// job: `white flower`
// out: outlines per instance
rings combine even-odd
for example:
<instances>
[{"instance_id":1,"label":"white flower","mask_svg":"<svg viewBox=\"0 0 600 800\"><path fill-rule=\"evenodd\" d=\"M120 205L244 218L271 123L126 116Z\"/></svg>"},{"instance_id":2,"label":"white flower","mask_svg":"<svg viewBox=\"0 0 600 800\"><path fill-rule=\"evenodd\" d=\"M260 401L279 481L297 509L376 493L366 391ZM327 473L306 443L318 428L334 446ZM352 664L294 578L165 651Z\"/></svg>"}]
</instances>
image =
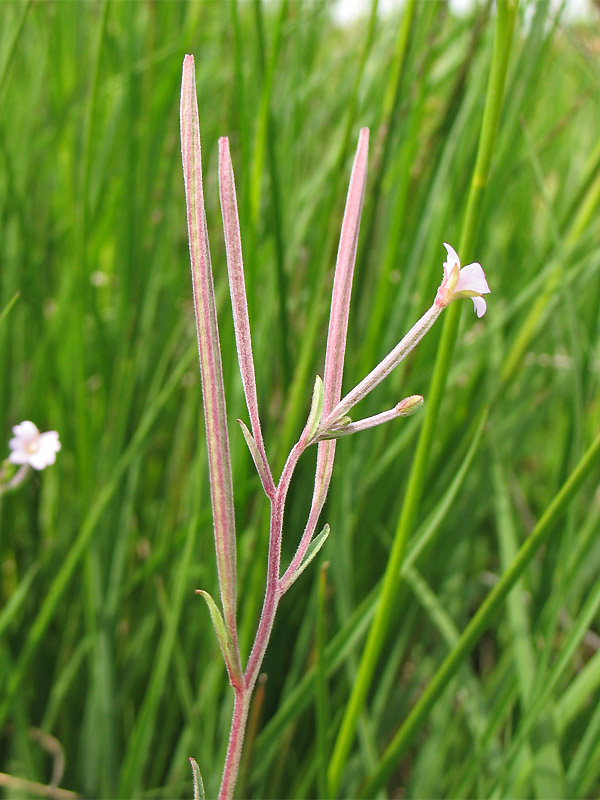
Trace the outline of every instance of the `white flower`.
<instances>
[{"instance_id":1,"label":"white flower","mask_svg":"<svg viewBox=\"0 0 600 800\"><path fill-rule=\"evenodd\" d=\"M484 272L480 264L476 262L465 266L461 269L460 261L456 252L449 244L444 243L449 259L443 264L444 276L442 283L439 287L435 302L438 307L443 308L456 298L470 297L473 301L477 316L482 317L486 311L486 302L482 295L490 292Z\"/></svg>"},{"instance_id":2,"label":"white flower","mask_svg":"<svg viewBox=\"0 0 600 800\"><path fill-rule=\"evenodd\" d=\"M33 422L27 420L13 427L14 438L10 438L9 445L11 452L8 459L11 463L20 465L27 464L37 470L41 470L55 462L57 452L62 448L56 431L41 432Z\"/></svg>"}]
</instances>

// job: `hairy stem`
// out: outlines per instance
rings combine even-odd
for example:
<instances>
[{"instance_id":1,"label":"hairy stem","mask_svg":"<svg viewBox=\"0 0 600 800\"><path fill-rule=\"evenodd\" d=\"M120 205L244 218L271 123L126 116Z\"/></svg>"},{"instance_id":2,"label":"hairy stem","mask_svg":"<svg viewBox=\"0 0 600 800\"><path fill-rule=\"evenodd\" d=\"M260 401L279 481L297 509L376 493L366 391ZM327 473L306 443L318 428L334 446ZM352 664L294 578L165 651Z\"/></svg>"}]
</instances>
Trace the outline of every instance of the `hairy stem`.
<instances>
[{"instance_id":1,"label":"hairy stem","mask_svg":"<svg viewBox=\"0 0 600 800\"><path fill-rule=\"evenodd\" d=\"M299 459L307 446L308 438L307 427L289 455L271 503L271 512L267 575L264 601L253 646L246 667L242 689L236 693L230 736L219 796L219 800L226 800L232 797L236 782L250 701L268 645L280 598L283 594L279 574L285 502L293 474Z\"/></svg>"},{"instance_id":2,"label":"hairy stem","mask_svg":"<svg viewBox=\"0 0 600 800\"><path fill-rule=\"evenodd\" d=\"M233 712L227 752L219 794L219 800L228 800L232 798L238 773L251 695L251 691L247 691L243 688L235 691Z\"/></svg>"}]
</instances>

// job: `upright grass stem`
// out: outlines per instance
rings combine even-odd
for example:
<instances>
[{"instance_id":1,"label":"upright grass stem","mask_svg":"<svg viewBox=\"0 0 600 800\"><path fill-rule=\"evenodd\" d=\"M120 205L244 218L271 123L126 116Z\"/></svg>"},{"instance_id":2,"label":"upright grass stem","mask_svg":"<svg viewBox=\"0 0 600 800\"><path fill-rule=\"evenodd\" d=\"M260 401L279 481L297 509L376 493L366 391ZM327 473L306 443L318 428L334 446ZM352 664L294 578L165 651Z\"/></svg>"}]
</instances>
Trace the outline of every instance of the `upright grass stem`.
<instances>
[{"instance_id":1,"label":"upright grass stem","mask_svg":"<svg viewBox=\"0 0 600 800\"><path fill-rule=\"evenodd\" d=\"M389 623L398 593L397 576L403 560L409 536L415 521L426 475L427 463L438 422L439 413L460 319L460 304L454 304L448 311L442 334L427 402L425 418L410 473L404 501L384 577L378 606L361 659L356 677L332 753L328 775L331 796L337 796L345 767L355 734L358 721L370 687L376 665L388 632ZM517 0L499 0L498 5L494 49L478 150L461 237L460 253L469 256L475 234L483 189L486 185L501 112L507 68L517 7Z\"/></svg>"}]
</instances>

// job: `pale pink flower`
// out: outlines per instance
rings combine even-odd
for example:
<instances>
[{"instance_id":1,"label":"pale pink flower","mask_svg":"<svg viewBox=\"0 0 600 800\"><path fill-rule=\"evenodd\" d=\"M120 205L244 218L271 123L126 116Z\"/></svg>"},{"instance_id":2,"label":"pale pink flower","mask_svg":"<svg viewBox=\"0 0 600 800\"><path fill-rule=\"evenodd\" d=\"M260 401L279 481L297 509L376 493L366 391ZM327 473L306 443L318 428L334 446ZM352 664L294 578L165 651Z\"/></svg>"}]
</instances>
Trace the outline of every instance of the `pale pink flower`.
<instances>
[{"instance_id":1,"label":"pale pink flower","mask_svg":"<svg viewBox=\"0 0 600 800\"><path fill-rule=\"evenodd\" d=\"M476 262L461 268L460 260L455 250L449 244L444 243L449 259L443 263L444 276L434 303L440 308L444 308L455 299L469 297L473 300L475 312L479 318L486 313L486 302L482 295L490 292L484 272L480 264Z\"/></svg>"},{"instance_id":2,"label":"pale pink flower","mask_svg":"<svg viewBox=\"0 0 600 800\"><path fill-rule=\"evenodd\" d=\"M9 445L11 452L9 456L9 461L14 464L22 465L27 464L37 470L41 470L55 462L57 452L62 448L56 431L41 432L33 422L27 420L13 427L14 438L10 438Z\"/></svg>"}]
</instances>

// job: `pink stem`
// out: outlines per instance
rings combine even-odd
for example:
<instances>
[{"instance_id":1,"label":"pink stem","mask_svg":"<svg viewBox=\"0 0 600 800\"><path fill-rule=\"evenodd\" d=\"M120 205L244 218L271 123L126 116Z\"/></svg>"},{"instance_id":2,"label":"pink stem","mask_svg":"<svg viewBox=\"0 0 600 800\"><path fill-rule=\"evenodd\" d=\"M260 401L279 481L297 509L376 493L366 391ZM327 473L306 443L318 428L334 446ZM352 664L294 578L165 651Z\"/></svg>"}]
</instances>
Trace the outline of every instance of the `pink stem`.
<instances>
[{"instance_id":1,"label":"pink stem","mask_svg":"<svg viewBox=\"0 0 600 800\"><path fill-rule=\"evenodd\" d=\"M282 542L284 510L286 498L294 471L299 459L306 447L307 436L305 431L291 451L285 464L272 502L266 588L263 606L255 640L248 662L245 673L245 687L252 689L258 675L267 646L279 600L282 595L279 576L281 547Z\"/></svg>"},{"instance_id":2,"label":"pink stem","mask_svg":"<svg viewBox=\"0 0 600 800\"><path fill-rule=\"evenodd\" d=\"M314 492L308 519L300 542L293 558L280 581L281 594L285 593L294 582L296 572L300 566L305 556L315 531L318 520L324 505L330 483L335 453L335 439L318 443L319 450Z\"/></svg>"},{"instance_id":3,"label":"pink stem","mask_svg":"<svg viewBox=\"0 0 600 800\"><path fill-rule=\"evenodd\" d=\"M250 702L251 692L247 692L243 688L235 690L234 701L234 706L227 752L219 794L219 800L228 800L232 798L237 778Z\"/></svg>"},{"instance_id":4,"label":"pink stem","mask_svg":"<svg viewBox=\"0 0 600 800\"><path fill-rule=\"evenodd\" d=\"M238 772L244 733L246 724L249 704L267 648L280 598L282 594L279 574L285 502L293 474L299 459L307 446L308 434L306 429L290 453L284 466L280 480L272 500L267 574L265 596L255 639L244 675L244 684L240 691L236 689L234 710L226 759L219 796L219 800L227 800L232 797Z\"/></svg>"},{"instance_id":5,"label":"pink stem","mask_svg":"<svg viewBox=\"0 0 600 800\"><path fill-rule=\"evenodd\" d=\"M22 464L10 480L4 484L0 484L0 495L6 491L13 490L22 484L28 476L32 469L29 464Z\"/></svg>"}]
</instances>

